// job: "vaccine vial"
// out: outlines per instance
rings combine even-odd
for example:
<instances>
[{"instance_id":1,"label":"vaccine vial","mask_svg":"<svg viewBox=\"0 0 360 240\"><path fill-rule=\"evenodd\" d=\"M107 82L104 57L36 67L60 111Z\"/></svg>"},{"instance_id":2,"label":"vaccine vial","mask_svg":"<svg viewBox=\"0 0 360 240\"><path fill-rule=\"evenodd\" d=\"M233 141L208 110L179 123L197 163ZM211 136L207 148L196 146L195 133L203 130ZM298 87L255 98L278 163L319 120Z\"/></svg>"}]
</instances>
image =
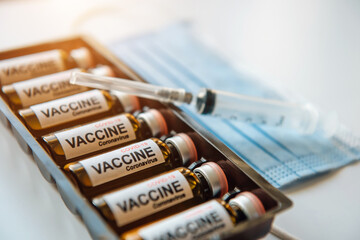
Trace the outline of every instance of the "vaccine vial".
<instances>
[{"instance_id":1,"label":"vaccine vial","mask_svg":"<svg viewBox=\"0 0 360 240\"><path fill-rule=\"evenodd\" d=\"M164 142L157 138L152 138L132 144L122 148L73 163L67 165L63 168L70 172L80 185L86 187L95 187L107 183L112 189L125 186L126 185L155 175L180 166L186 166L198 159L197 151L194 143L190 137L184 133L181 133L169 138ZM106 192L103 186L102 191Z\"/></svg>"},{"instance_id":2,"label":"vaccine vial","mask_svg":"<svg viewBox=\"0 0 360 240\"><path fill-rule=\"evenodd\" d=\"M92 55L88 49L84 47L72 50L69 54L63 50L58 49L47 51L37 53L8 59L0 61L0 85L2 86L7 85L12 83L37 77L58 72L77 67L86 68L93 67L94 63Z\"/></svg>"},{"instance_id":3,"label":"vaccine vial","mask_svg":"<svg viewBox=\"0 0 360 240\"><path fill-rule=\"evenodd\" d=\"M90 89L88 87L77 85L71 84L69 80L73 72L85 72L85 69L77 68L73 69L48 75L24 81L19 82L4 86L2 88L3 93L5 94L9 102L13 109L21 109L33 105L56 99L72 95L78 93L83 92ZM97 75L108 76L114 76L114 73L110 67L106 65L87 70L91 73Z\"/></svg>"},{"instance_id":4,"label":"vaccine vial","mask_svg":"<svg viewBox=\"0 0 360 240\"><path fill-rule=\"evenodd\" d=\"M188 168L181 167L176 169L146 180L112 192L103 195L93 199L92 203L97 207L105 218L117 226L120 231L125 231L138 226L170 215L174 213L188 208L214 197L220 197L227 192L228 188L226 175L216 163L208 162L195 169L192 173Z\"/></svg>"},{"instance_id":5,"label":"vaccine vial","mask_svg":"<svg viewBox=\"0 0 360 240\"><path fill-rule=\"evenodd\" d=\"M92 90L66 97L30 106L30 108L24 109L19 111L19 114L22 118L30 131L36 136L40 136L63 129L71 127L75 125L93 121L119 113L133 111L140 108L138 98L134 96L112 91L110 92L103 90Z\"/></svg>"},{"instance_id":6,"label":"vaccine vial","mask_svg":"<svg viewBox=\"0 0 360 240\"><path fill-rule=\"evenodd\" d=\"M123 146L145 139L155 136L159 136L167 134L167 127L165 119L159 111L151 108L149 111L139 114L137 119L131 114L127 113L108 118L81 126L57 132L43 137L44 145L57 164L61 165L97 154L101 153L101 151L109 150Z\"/></svg>"},{"instance_id":7,"label":"vaccine vial","mask_svg":"<svg viewBox=\"0 0 360 240\"><path fill-rule=\"evenodd\" d=\"M255 194L246 191L239 194L228 203L219 199L211 200L198 206L159 221L130 231L122 235L121 239L128 240L145 240L168 239L185 239L189 240L194 239L211 239L214 237L232 230L236 224L248 220L256 219L265 213L264 207L260 199Z\"/></svg>"}]
</instances>

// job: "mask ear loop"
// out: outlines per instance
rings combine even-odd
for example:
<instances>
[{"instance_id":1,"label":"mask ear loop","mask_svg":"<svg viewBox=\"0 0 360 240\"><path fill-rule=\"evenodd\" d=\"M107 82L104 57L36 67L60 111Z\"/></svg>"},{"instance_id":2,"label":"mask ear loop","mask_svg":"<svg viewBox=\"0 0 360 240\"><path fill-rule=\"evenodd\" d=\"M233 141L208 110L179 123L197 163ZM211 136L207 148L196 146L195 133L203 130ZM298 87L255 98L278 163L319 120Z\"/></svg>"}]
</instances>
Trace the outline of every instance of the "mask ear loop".
<instances>
[{"instance_id":1,"label":"mask ear loop","mask_svg":"<svg viewBox=\"0 0 360 240\"><path fill-rule=\"evenodd\" d=\"M284 230L278 227L274 224L273 223L270 231L271 232L269 233L277 238L287 240L298 240L298 238Z\"/></svg>"}]
</instances>

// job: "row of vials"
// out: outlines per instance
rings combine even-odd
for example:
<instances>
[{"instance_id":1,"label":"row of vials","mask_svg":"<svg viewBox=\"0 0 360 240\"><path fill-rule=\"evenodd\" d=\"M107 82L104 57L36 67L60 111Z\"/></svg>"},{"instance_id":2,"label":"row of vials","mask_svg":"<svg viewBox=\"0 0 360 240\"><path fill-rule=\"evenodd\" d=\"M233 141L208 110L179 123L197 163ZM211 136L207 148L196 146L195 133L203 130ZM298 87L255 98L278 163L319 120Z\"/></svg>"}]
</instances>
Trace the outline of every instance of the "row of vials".
<instances>
[{"instance_id":1,"label":"row of vials","mask_svg":"<svg viewBox=\"0 0 360 240\"><path fill-rule=\"evenodd\" d=\"M226 201L221 198L235 187L228 173L229 166L225 160L212 159L204 160L198 148L202 139L192 132L169 135L169 123L174 118L167 109L150 109L139 111L142 107L137 97L113 91L96 90L70 84L69 80L72 72L81 71L106 76L114 76L112 69L107 66L95 66L93 56L87 48L79 48L67 53L59 49L0 61L0 84L9 104L31 132L51 155L56 164L63 168L71 180L118 232L124 239L207 239L216 234L229 231L239 222L254 219L264 214L268 207L266 195L261 189L239 192ZM246 183L241 186L235 186L241 189Z\"/></svg>"}]
</instances>

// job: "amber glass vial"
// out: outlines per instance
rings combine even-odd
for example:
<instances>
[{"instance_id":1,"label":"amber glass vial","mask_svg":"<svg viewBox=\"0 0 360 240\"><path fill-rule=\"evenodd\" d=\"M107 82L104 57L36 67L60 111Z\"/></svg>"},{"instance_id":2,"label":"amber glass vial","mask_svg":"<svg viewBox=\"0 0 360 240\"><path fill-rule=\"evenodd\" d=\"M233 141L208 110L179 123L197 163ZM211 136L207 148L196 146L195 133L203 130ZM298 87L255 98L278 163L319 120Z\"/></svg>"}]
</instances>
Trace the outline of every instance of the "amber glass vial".
<instances>
[{"instance_id":1,"label":"amber glass vial","mask_svg":"<svg viewBox=\"0 0 360 240\"><path fill-rule=\"evenodd\" d=\"M86 68L93 67L94 63L93 58L90 52L87 48L83 47L81 48L72 50L69 54L62 50L57 49L48 51L41 52L33 54L12 58L0 61L0 85L2 86L21 81L41 76L58 72L77 67Z\"/></svg>"},{"instance_id":2,"label":"amber glass vial","mask_svg":"<svg viewBox=\"0 0 360 240\"><path fill-rule=\"evenodd\" d=\"M85 69L77 68L73 69L48 75L24 81L19 82L4 86L2 88L3 93L5 94L11 106L14 110L21 109L33 105L56 99L68 96L85 91L90 90L89 88L83 86L71 84L70 81L71 74L74 72L85 72ZM87 70L90 72L97 75L106 76L114 76L114 72L112 70L109 66L100 66L95 68Z\"/></svg>"},{"instance_id":3,"label":"amber glass vial","mask_svg":"<svg viewBox=\"0 0 360 240\"><path fill-rule=\"evenodd\" d=\"M70 172L82 189L85 188L92 188L97 186L101 187L102 193L112 189L122 187L129 184L155 175L180 166L186 166L198 159L197 151L194 143L188 135L181 133L166 140L166 143L156 138L152 138L109 152L66 165L64 169ZM108 182L107 186L102 186Z\"/></svg>"},{"instance_id":4,"label":"amber glass vial","mask_svg":"<svg viewBox=\"0 0 360 240\"><path fill-rule=\"evenodd\" d=\"M232 230L236 224L248 220L256 219L265 213L264 207L260 199L254 194L250 192L243 192L239 194L228 203L219 199L212 200L190 209L172 216L156 222L130 231L122 235L120 239L129 240L144 240L167 239L210 239L221 234Z\"/></svg>"},{"instance_id":5,"label":"amber glass vial","mask_svg":"<svg viewBox=\"0 0 360 240\"><path fill-rule=\"evenodd\" d=\"M139 102L137 97L117 92L108 92L104 90L92 90L66 97L34 105L26 109L20 110L19 113L28 128L36 137L84 123L107 117L118 113L135 111L140 108Z\"/></svg>"},{"instance_id":6,"label":"amber glass vial","mask_svg":"<svg viewBox=\"0 0 360 240\"><path fill-rule=\"evenodd\" d=\"M137 119L131 114L127 113L118 115L88 124L62 131L49 135L43 137L44 145L51 154L56 163L62 166L66 164L77 160L82 159L123 146L155 136L159 136L167 134L167 127L166 122L159 110L151 109L146 112L139 114Z\"/></svg>"},{"instance_id":7,"label":"amber glass vial","mask_svg":"<svg viewBox=\"0 0 360 240\"><path fill-rule=\"evenodd\" d=\"M204 164L197 168L192 173L188 168L181 167L174 170L157 176L127 187L103 195L92 200L93 204L99 209L101 213L120 232L131 229L135 227L170 215L174 213L191 207L213 197L219 197L226 193L228 188L226 175L216 163L210 162Z\"/></svg>"}]
</instances>

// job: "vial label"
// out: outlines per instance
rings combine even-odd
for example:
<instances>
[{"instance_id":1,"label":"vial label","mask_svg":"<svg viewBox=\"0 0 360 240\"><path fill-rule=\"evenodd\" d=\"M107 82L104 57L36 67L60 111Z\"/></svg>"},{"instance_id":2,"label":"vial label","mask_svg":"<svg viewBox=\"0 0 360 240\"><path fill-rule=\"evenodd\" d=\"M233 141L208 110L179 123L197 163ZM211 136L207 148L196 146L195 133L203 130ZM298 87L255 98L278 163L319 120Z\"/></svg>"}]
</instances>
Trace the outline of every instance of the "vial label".
<instances>
[{"instance_id":1,"label":"vial label","mask_svg":"<svg viewBox=\"0 0 360 240\"><path fill-rule=\"evenodd\" d=\"M63 98L36 105L30 107L35 114L39 121L42 128L45 128L58 125L65 122L71 121L89 116L109 110L109 106L108 105L105 97L100 90L96 90L90 91Z\"/></svg>"},{"instance_id":2,"label":"vial label","mask_svg":"<svg viewBox=\"0 0 360 240\"><path fill-rule=\"evenodd\" d=\"M65 154L65 158L69 159L93 152L103 149L122 144L137 139L131 123L128 118L124 115L119 115L114 117L65 131L61 132L55 133L55 136L58 140Z\"/></svg>"},{"instance_id":3,"label":"vial label","mask_svg":"<svg viewBox=\"0 0 360 240\"><path fill-rule=\"evenodd\" d=\"M89 177L93 187L131 174L157 165L165 162L162 152L158 145L153 140L149 139L119 149L114 151L96 156L79 162L83 166Z\"/></svg>"},{"instance_id":4,"label":"vial label","mask_svg":"<svg viewBox=\"0 0 360 240\"><path fill-rule=\"evenodd\" d=\"M24 56L11 59L4 60L0 62L0 76L1 84L4 85L11 84L11 83L44 75L49 74L60 71L65 70L66 67L62 58L60 51L56 50L44 52L33 54L28 56Z\"/></svg>"},{"instance_id":5,"label":"vial label","mask_svg":"<svg viewBox=\"0 0 360 240\"><path fill-rule=\"evenodd\" d=\"M208 239L215 233L219 234L231 230L234 226L229 215L223 206L217 200L211 200L211 201L166 219L141 229L139 233L142 239L147 240L172 239L190 240L195 239Z\"/></svg>"},{"instance_id":6,"label":"vial label","mask_svg":"<svg viewBox=\"0 0 360 240\"><path fill-rule=\"evenodd\" d=\"M193 193L185 177L178 171L173 171L168 173L148 180L127 188L108 194L103 197L114 215L117 225L120 227L170 207L185 201L189 199L193 198Z\"/></svg>"},{"instance_id":7,"label":"vial label","mask_svg":"<svg viewBox=\"0 0 360 240\"><path fill-rule=\"evenodd\" d=\"M50 100L59 98L67 96L81 91L85 91L87 88L83 86L71 84L69 80L72 72L80 72L80 69L74 69L70 70L45 76L30 80L16 83L12 84L19 97L21 101L23 107L27 107L32 105Z\"/></svg>"}]
</instances>

